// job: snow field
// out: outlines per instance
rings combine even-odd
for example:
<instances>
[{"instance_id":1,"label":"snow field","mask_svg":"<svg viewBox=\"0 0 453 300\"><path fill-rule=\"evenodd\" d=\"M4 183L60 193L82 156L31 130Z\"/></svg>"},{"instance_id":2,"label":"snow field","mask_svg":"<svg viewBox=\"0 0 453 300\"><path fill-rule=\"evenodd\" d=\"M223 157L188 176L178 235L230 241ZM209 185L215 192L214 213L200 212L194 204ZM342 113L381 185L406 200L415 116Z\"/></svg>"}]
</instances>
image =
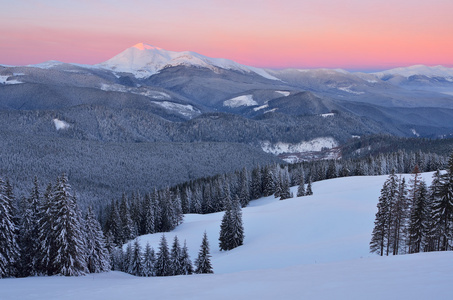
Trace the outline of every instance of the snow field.
<instances>
[{"instance_id":1,"label":"snow field","mask_svg":"<svg viewBox=\"0 0 453 300\"><path fill-rule=\"evenodd\" d=\"M313 183L314 195L280 201L271 196L250 202L249 207L243 209L245 236L244 245L227 252L219 252L218 247L219 226L223 213L203 215L190 214L185 216L185 222L170 233L165 234L170 245L175 233L182 244L186 238L192 261L196 258L204 230L208 235L215 275L198 275L157 278L139 278L119 272L113 272L76 277L39 277L0 280L0 300L23 299L94 299L305 299L450 299L453 279L453 252L437 252L385 257L370 254L368 246L373 228L377 201L383 184L388 176L369 176L332 179ZM149 241L156 251L162 233L139 237L143 246ZM421 177L430 185L432 173L425 173ZM407 182L411 175L405 175ZM296 192L296 186L291 191Z\"/></svg>"}]
</instances>

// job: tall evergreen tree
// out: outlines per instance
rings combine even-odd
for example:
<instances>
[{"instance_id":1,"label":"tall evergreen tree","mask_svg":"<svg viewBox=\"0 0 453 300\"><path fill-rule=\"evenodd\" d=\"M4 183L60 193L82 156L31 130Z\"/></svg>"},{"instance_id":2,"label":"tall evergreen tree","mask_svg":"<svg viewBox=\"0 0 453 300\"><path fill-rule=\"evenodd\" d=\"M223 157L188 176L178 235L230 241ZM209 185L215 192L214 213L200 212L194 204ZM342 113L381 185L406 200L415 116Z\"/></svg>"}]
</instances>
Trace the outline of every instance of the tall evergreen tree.
<instances>
[{"instance_id":1,"label":"tall evergreen tree","mask_svg":"<svg viewBox=\"0 0 453 300\"><path fill-rule=\"evenodd\" d=\"M156 260L154 251L150 245L149 242L147 242L143 256L143 276L148 277L154 276L154 265Z\"/></svg>"},{"instance_id":2,"label":"tall evergreen tree","mask_svg":"<svg viewBox=\"0 0 453 300\"><path fill-rule=\"evenodd\" d=\"M297 197L305 196L306 193L305 188L305 181L303 173L301 173L300 178L299 186L297 192Z\"/></svg>"},{"instance_id":3,"label":"tall evergreen tree","mask_svg":"<svg viewBox=\"0 0 453 300\"><path fill-rule=\"evenodd\" d=\"M419 180L418 188L412 203L411 212L409 223L409 239L408 243L409 249L409 253L417 253L423 250L422 242L424 242L425 238L424 234L427 221L427 215L426 204L428 196L428 192L426 184L423 180Z\"/></svg>"},{"instance_id":4,"label":"tall evergreen tree","mask_svg":"<svg viewBox=\"0 0 453 300\"><path fill-rule=\"evenodd\" d=\"M251 189L251 199L257 199L261 197L262 195L262 181L260 169L259 167L252 169Z\"/></svg>"},{"instance_id":5,"label":"tall evergreen tree","mask_svg":"<svg viewBox=\"0 0 453 300\"><path fill-rule=\"evenodd\" d=\"M86 252L85 237L82 218L76 202L76 198L71 193L71 189L65 174L63 174L57 181L52 197L52 206L53 212L51 217L55 217L52 223L51 232L48 234L52 240L51 246L53 244L50 260L50 268L51 274L60 274L66 276L75 276L82 275L87 271L86 264Z\"/></svg>"},{"instance_id":6,"label":"tall evergreen tree","mask_svg":"<svg viewBox=\"0 0 453 300\"><path fill-rule=\"evenodd\" d=\"M133 247L131 242L130 241L127 243L126 250L122 256L122 271L127 273L131 273L131 268L133 259L134 251Z\"/></svg>"},{"instance_id":7,"label":"tall evergreen tree","mask_svg":"<svg viewBox=\"0 0 453 300\"><path fill-rule=\"evenodd\" d=\"M143 226L144 234L156 233L155 232L155 216L154 207L152 199L152 197L150 194L146 194L144 200L144 205L143 205L145 212L144 210L143 217L144 215Z\"/></svg>"},{"instance_id":8,"label":"tall evergreen tree","mask_svg":"<svg viewBox=\"0 0 453 300\"><path fill-rule=\"evenodd\" d=\"M199 252L198 256L195 262L195 273L198 274L208 274L213 273L213 270L212 265L210 260L211 254L210 256L209 244L206 231L204 233L202 243Z\"/></svg>"},{"instance_id":9,"label":"tall evergreen tree","mask_svg":"<svg viewBox=\"0 0 453 300\"><path fill-rule=\"evenodd\" d=\"M171 271L172 275L182 275L183 271L181 263L181 248L177 236L175 235L174 239L170 253L170 263Z\"/></svg>"},{"instance_id":10,"label":"tall evergreen tree","mask_svg":"<svg viewBox=\"0 0 453 300\"><path fill-rule=\"evenodd\" d=\"M220 243L219 244L220 250L230 250L235 248L243 244L244 234L244 230L242 222L242 211L238 196L236 196L234 201L227 204L227 208L221 223L221 227L219 239Z\"/></svg>"},{"instance_id":11,"label":"tall evergreen tree","mask_svg":"<svg viewBox=\"0 0 453 300\"><path fill-rule=\"evenodd\" d=\"M449 159L448 164L446 171L447 171L441 178L441 188L439 197L437 202L434 203L434 217L438 223L438 228L440 236L440 241L439 250L444 251L451 250L451 244L453 236L453 152Z\"/></svg>"},{"instance_id":12,"label":"tall evergreen tree","mask_svg":"<svg viewBox=\"0 0 453 300\"><path fill-rule=\"evenodd\" d=\"M189 275L193 274L193 267L189 254L187 246L186 241L184 241L184 245L181 251L180 260L180 262L182 273L180 274L185 275Z\"/></svg>"},{"instance_id":13,"label":"tall evergreen tree","mask_svg":"<svg viewBox=\"0 0 453 300\"><path fill-rule=\"evenodd\" d=\"M195 186L192 196L191 209L191 213L202 214L203 212L203 205L202 207L203 199L203 195L201 187L197 186Z\"/></svg>"},{"instance_id":14,"label":"tall evergreen tree","mask_svg":"<svg viewBox=\"0 0 453 300\"><path fill-rule=\"evenodd\" d=\"M135 232L135 227L131 217L129 203L126 194L123 194L119 210L120 218L121 218L122 230L122 243L124 243L136 237Z\"/></svg>"},{"instance_id":15,"label":"tall evergreen tree","mask_svg":"<svg viewBox=\"0 0 453 300\"><path fill-rule=\"evenodd\" d=\"M40 198L39 185L37 178L35 176L33 188L30 194L29 198L24 199L23 210L20 226L20 232L19 241L21 252L20 259L20 276L26 277L27 276L33 276L38 274L38 259L39 249L38 228Z\"/></svg>"},{"instance_id":16,"label":"tall evergreen tree","mask_svg":"<svg viewBox=\"0 0 453 300\"><path fill-rule=\"evenodd\" d=\"M307 185L306 193L304 194L308 195L306 196L313 195L312 186L312 182L311 177L309 177Z\"/></svg>"},{"instance_id":17,"label":"tall evergreen tree","mask_svg":"<svg viewBox=\"0 0 453 300\"><path fill-rule=\"evenodd\" d=\"M0 177L0 278L6 277L15 276L15 267L19 257L20 251L17 238L16 227L13 220L14 217L12 199L6 188L5 182Z\"/></svg>"},{"instance_id":18,"label":"tall evergreen tree","mask_svg":"<svg viewBox=\"0 0 453 300\"><path fill-rule=\"evenodd\" d=\"M172 271L170 263L170 256L167 242L164 234L162 237L159 246L159 250L157 254L156 262L154 268L156 277L157 276L170 276L172 275Z\"/></svg>"},{"instance_id":19,"label":"tall evergreen tree","mask_svg":"<svg viewBox=\"0 0 453 300\"><path fill-rule=\"evenodd\" d=\"M249 204L250 200L250 182L249 182L247 169L244 167L240 174L240 184L239 182L240 189L239 194L240 200L242 207L246 207Z\"/></svg>"},{"instance_id":20,"label":"tall evergreen tree","mask_svg":"<svg viewBox=\"0 0 453 300\"><path fill-rule=\"evenodd\" d=\"M140 243L137 238L136 240L135 238L133 248L132 257L129 268L129 273L135 276L143 276L144 272L141 247Z\"/></svg>"},{"instance_id":21,"label":"tall evergreen tree","mask_svg":"<svg viewBox=\"0 0 453 300\"><path fill-rule=\"evenodd\" d=\"M95 217L91 207L89 207L86 215L85 222L86 246L87 253L86 254L87 266L89 273L97 273L104 272L110 270L110 260L108 251L107 251L105 239L99 223Z\"/></svg>"}]
</instances>

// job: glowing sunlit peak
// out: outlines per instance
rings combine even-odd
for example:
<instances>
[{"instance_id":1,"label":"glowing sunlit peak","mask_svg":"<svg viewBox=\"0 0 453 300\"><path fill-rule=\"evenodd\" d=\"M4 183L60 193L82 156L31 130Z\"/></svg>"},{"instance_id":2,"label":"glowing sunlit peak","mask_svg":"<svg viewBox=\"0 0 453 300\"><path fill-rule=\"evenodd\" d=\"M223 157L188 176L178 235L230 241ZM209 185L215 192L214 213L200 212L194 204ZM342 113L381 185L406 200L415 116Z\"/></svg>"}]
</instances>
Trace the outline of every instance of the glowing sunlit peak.
<instances>
[{"instance_id":1,"label":"glowing sunlit peak","mask_svg":"<svg viewBox=\"0 0 453 300\"><path fill-rule=\"evenodd\" d=\"M153 46L148 44L143 43L139 43L133 46L133 47L138 49L141 50L162 50L161 48Z\"/></svg>"}]
</instances>

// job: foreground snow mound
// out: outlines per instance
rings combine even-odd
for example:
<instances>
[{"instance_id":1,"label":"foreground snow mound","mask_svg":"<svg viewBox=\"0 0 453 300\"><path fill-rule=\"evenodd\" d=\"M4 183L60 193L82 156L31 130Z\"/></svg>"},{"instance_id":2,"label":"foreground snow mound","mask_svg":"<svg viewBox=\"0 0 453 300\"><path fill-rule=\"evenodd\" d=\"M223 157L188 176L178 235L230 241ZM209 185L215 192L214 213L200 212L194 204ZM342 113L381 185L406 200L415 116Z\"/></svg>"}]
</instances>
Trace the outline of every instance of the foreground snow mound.
<instances>
[{"instance_id":1,"label":"foreground snow mound","mask_svg":"<svg viewBox=\"0 0 453 300\"><path fill-rule=\"evenodd\" d=\"M137 277L118 272L91 275L83 277L41 277L18 279L0 279L0 300L36 300L40 299L53 300L75 300L84 299L101 300L105 299L116 300L132 299L136 300L147 299L310 299L343 299L347 300L360 299L374 300L387 299L450 299L453 279L453 252L433 252L429 253L389 257L376 257L326 264L302 265L278 269L257 270L219 275L199 275L168 277L153 277L149 278Z\"/></svg>"}]
</instances>

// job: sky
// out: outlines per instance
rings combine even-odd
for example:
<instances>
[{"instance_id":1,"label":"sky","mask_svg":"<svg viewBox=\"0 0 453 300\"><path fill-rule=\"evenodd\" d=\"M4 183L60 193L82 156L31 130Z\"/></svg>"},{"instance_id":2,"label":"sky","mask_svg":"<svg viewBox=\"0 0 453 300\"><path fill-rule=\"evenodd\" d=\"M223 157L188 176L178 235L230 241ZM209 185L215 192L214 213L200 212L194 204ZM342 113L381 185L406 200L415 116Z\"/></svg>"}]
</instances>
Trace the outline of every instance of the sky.
<instances>
[{"instance_id":1,"label":"sky","mask_svg":"<svg viewBox=\"0 0 453 300\"><path fill-rule=\"evenodd\" d=\"M94 64L105 61L135 44L142 42L172 51L194 51L207 56L227 58L246 65L278 69L285 68L342 68L350 70L378 70L418 64L453 66L453 0L294 0L102 0L0 0L0 64L13 65L37 64L51 59L71 63Z\"/></svg>"}]
</instances>

